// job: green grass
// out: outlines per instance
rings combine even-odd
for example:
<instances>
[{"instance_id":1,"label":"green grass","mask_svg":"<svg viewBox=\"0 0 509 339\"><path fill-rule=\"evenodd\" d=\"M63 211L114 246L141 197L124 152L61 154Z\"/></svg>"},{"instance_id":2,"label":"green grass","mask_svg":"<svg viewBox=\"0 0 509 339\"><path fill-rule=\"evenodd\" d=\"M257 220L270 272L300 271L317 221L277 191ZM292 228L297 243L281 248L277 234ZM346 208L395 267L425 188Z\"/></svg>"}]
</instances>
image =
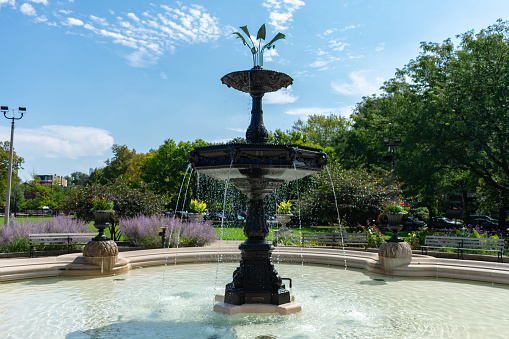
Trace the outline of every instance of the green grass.
<instances>
[{"instance_id":1,"label":"green grass","mask_svg":"<svg viewBox=\"0 0 509 339\"><path fill-rule=\"evenodd\" d=\"M244 235L243 231L243 227L236 225L233 227L223 227L222 234L222 239L221 236L221 230L220 226L215 225L214 230L218 238L222 240L240 240L242 241L248 239ZM302 227L301 230L295 228L291 228L296 235L300 236L302 232L316 232L316 230L312 228L306 227ZM269 235L267 236L267 240L272 240L274 229L270 228L269 231Z\"/></svg>"}]
</instances>

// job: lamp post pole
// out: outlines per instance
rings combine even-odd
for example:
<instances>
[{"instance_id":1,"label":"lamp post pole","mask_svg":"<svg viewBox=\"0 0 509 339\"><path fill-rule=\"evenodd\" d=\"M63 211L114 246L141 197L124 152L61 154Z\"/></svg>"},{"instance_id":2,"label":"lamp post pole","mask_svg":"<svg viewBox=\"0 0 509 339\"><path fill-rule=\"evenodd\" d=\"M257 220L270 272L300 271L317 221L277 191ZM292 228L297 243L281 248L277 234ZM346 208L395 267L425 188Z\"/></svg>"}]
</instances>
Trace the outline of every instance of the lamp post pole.
<instances>
[{"instance_id":1,"label":"lamp post pole","mask_svg":"<svg viewBox=\"0 0 509 339\"><path fill-rule=\"evenodd\" d=\"M26 112L26 107L19 107L17 112L21 114L18 118L14 113L14 109L13 112L12 117L8 117L7 114L9 110L7 106L1 106L0 109L6 119L10 119L11 121L10 149L9 158L8 170L7 183L7 189L6 197L5 210L4 225L8 225L9 221L10 213L10 205L11 185L12 175L13 153L13 146L14 132L15 120L20 120L23 116L24 112Z\"/></svg>"}]
</instances>

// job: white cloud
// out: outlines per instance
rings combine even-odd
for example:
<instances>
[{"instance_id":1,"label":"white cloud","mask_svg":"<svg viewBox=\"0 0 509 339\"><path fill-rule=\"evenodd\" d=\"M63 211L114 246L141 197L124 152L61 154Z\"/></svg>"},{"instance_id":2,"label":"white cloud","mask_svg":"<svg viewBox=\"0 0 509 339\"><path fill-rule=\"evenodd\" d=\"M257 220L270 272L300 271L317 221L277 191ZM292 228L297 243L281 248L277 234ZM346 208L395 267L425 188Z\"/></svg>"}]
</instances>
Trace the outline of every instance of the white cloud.
<instances>
[{"instance_id":1,"label":"white cloud","mask_svg":"<svg viewBox=\"0 0 509 339\"><path fill-rule=\"evenodd\" d=\"M106 18L90 15L87 21L69 17L64 20L66 26L80 26L87 30L93 36L103 39L108 39L113 43L132 49L123 55L132 67L144 67L155 64L161 55L167 52L172 53L178 45L185 44L208 43L216 40L223 35L223 30L219 27L218 19L210 15L204 7L196 5L187 5L177 2L176 7L162 5L143 12L139 15L130 11L124 16L118 14L110 24ZM272 56L278 54L269 54L267 60L270 61ZM114 11L110 11L110 15L114 15ZM103 28L96 28L97 24ZM142 21L139 16L144 17Z\"/></svg>"},{"instance_id":2,"label":"white cloud","mask_svg":"<svg viewBox=\"0 0 509 339\"><path fill-rule=\"evenodd\" d=\"M268 50L265 50L263 56L264 63L265 62L270 62L275 60L273 59L277 56L279 56L276 50L277 49L272 49Z\"/></svg>"},{"instance_id":3,"label":"white cloud","mask_svg":"<svg viewBox=\"0 0 509 339\"><path fill-rule=\"evenodd\" d=\"M169 79L168 78L166 73L165 72L161 72L160 75L161 78L165 80Z\"/></svg>"},{"instance_id":4,"label":"white cloud","mask_svg":"<svg viewBox=\"0 0 509 339\"><path fill-rule=\"evenodd\" d=\"M359 27L361 25L349 25L351 26L347 26L339 30L340 32L344 32L348 30L354 29Z\"/></svg>"},{"instance_id":5,"label":"white cloud","mask_svg":"<svg viewBox=\"0 0 509 339\"><path fill-rule=\"evenodd\" d=\"M69 17L66 22L68 24L66 25L75 26L82 26L84 25L83 21L80 20L75 18Z\"/></svg>"},{"instance_id":6,"label":"white cloud","mask_svg":"<svg viewBox=\"0 0 509 339\"><path fill-rule=\"evenodd\" d=\"M228 130L240 133L245 133L246 131L246 129L244 128L238 128L226 127L223 129Z\"/></svg>"},{"instance_id":7,"label":"white cloud","mask_svg":"<svg viewBox=\"0 0 509 339\"><path fill-rule=\"evenodd\" d=\"M375 51L380 51L384 50L385 46L385 43L381 42L383 43L380 43L376 46Z\"/></svg>"},{"instance_id":8,"label":"white cloud","mask_svg":"<svg viewBox=\"0 0 509 339\"><path fill-rule=\"evenodd\" d=\"M348 83L342 81L338 81L330 83L332 87L337 93L349 96L367 96L376 93L380 93L380 86L382 86L384 79L379 77L373 79L367 80L366 75L370 71L360 71L356 72L352 72L349 76L352 82Z\"/></svg>"},{"instance_id":9,"label":"white cloud","mask_svg":"<svg viewBox=\"0 0 509 339\"><path fill-rule=\"evenodd\" d=\"M293 15L296 10L305 5L304 1L298 0L265 0L262 5L269 10L269 24L274 26L275 30L283 31L289 28L290 24L293 20Z\"/></svg>"},{"instance_id":10,"label":"white cloud","mask_svg":"<svg viewBox=\"0 0 509 339\"><path fill-rule=\"evenodd\" d=\"M15 0L0 0L0 8L5 5L9 5L13 7L15 7Z\"/></svg>"},{"instance_id":11,"label":"white cloud","mask_svg":"<svg viewBox=\"0 0 509 339\"><path fill-rule=\"evenodd\" d=\"M348 106L344 107L307 107L291 109L284 112L289 115L297 116L301 118L306 118L312 115L324 115L337 114L345 117L349 117L353 110L354 106Z\"/></svg>"},{"instance_id":12,"label":"white cloud","mask_svg":"<svg viewBox=\"0 0 509 339\"><path fill-rule=\"evenodd\" d=\"M128 13L127 16L133 20L137 22L141 21L140 20L134 13Z\"/></svg>"},{"instance_id":13,"label":"white cloud","mask_svg":"<svg viewBox=\"0 0 509 339\"><path fill-rule=\"evenodd\" d=\"M47 6L48 5L48 1L46 0L29 0L34 3L39 3L43 4Z\"/></svg>"},{"instance_id":14,"label":"white cloud","mask_svg":"<svg viewBox=\"0 0 509 339\"><path fill-rule=\"evenodd\" d=\"M35 16L37 15L35 10L33 6L27 3L25 3L20 6L20 11L25 15L31 16Z\"/></svg>"},{"instance_id":15,"label":"white cloud","mask_svg":"<svg viewBox=\"0 0 509 339\"><path fill-rule=\"evenodd\" d=\"M17 128L16 131L14 146L17 154L28 160L47 158L63 158L76 159L80 157L104 155L104 153L110 149L114 142L113 138L108 131L101 129L89 127L76 126L48 125L35 129ZM0 127L0 137L5 138L2 140L8 140L10 129L7 127Z\"/></svg>"},{"instance_id":16,"label":"white cloud","mask_svg":"<svg viewBox=\"0 0 509 339\"><path fill-rule=\"evenodd\" d=\"M267 104L284 104L293 103L297 101L298 100L298 96L294 96L292 92L291 86L287 87L289 88L284 88L279 90L275 92L266 93L264 96L264 103Z\"/></svg>"}]
</instances>

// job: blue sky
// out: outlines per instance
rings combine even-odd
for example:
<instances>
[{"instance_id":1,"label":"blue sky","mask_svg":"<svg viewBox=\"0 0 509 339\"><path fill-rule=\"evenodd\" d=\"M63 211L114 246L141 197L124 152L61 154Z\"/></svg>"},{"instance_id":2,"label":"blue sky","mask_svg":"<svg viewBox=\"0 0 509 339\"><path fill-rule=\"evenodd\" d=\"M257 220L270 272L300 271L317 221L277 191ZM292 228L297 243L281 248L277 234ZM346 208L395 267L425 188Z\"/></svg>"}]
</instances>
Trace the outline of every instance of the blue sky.
<instances>
[{"instance_id":1,"label":"blue sky","mask_svg":"<svg viewBox=\"0 0 509 339\"><path fill-rule=\"evenodd\" d=\"M498 18L507 19L509 2L502 0L399 1L379 0L259 0L170 1L80 0L0 0L0 104L14 108L25 105L27 111L23 119L16 122L14 146L17 153L26 159L20 177L28 181L33 173L67 175L75 171L88 172L89 168L102 167L111 154L111 146L115 143L144 152L158 148L168 137L178 141L192 141L199 138L212 142L225 141L243 135L249 123L251 104L249 96L222 85L219 79L228 72L252 68L252 60L248 50L232 33L245 24L254 35L261 24L266 23L268 39L282 31L288 38L276 43L276 49L265 54L265 68L285 72L295 79L291 88L264 96L264 121L268 130L289 129L297 119L304 119L310 114L339 114L348 116L356 103L364 96L378 92L381 84L418 54L420 41L440 42L472 29L477 31L494 23ZM0 122L0 140L9 140L10 119Z\"/></svg>"}]
</instances>

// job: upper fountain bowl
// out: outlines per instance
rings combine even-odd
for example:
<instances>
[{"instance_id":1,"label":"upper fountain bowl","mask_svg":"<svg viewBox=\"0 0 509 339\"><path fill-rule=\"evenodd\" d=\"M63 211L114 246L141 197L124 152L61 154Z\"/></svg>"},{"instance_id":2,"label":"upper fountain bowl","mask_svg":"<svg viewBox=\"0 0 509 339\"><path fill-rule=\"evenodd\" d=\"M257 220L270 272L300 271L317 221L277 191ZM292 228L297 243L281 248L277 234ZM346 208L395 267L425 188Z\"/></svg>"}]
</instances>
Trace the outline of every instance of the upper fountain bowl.
<instances>
[{"instance_id":1,"label":"upper fountain bowl","mask_svg":"<svg viewBox=\"0 0 509 339\"><path fill-rule=\"evenodd\" d=\"M288 75L284 73L270 70L266 70L259 67L256 67L250 70L238 71L227 74L221 78L222 83L237 90L247 93L251 93L252 94L257 93L264 94L262 93L274 92L284 87L286 88L293 83L293 79Z\"/></svg>"}]
</instances>

